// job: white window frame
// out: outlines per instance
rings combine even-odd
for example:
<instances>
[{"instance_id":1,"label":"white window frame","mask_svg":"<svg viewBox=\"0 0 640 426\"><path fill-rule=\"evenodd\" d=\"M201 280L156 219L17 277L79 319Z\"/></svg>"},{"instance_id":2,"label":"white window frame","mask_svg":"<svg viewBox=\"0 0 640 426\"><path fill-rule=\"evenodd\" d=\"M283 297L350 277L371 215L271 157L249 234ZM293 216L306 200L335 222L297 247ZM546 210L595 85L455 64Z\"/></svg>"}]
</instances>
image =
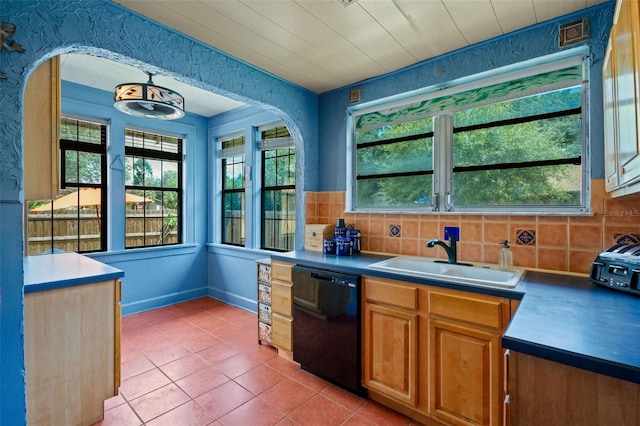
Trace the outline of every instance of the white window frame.
<instances>
[{"instance_id":1,"label":"white window frame","mask_svg":"<svg viewBox=\"0 0 640 426\"><path fill-rule=\"evenodd\" d=\"M435 213L440 214L448 212L478 214L590 214L590 208L589 89L589 47L584 46L538 58L449 82L442 85L436 85L351 107L347 111L347 171L346 210L352 212L403 213ZM577 65L581 65L583 70L582 99L582 120L581 201L579 206L524 206L454 207L451 198L453 191L453 128L451 114L454 110L441 112L434 116L433 159L433 197L437 205L427 205L414 208L404 207L357 207L356 202L356 165L357 159L355 135L357 118L365 114L399 109L420 102L438 97L449 96L462 92ZM501 101L495 98L492 103Z\"/></svg>"}]
</instances>

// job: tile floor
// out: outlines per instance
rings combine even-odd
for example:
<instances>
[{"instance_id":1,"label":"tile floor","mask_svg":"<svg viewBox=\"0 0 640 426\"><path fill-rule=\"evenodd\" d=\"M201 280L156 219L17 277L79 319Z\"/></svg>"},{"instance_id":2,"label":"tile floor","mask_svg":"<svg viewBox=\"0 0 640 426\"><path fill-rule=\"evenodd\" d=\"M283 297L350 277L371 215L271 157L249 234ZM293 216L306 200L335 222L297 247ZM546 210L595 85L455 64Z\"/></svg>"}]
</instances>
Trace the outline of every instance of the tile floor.
<instances>
[{"instance_id":1,"label":"tile floor","mask_svg":"<svg viewBox=\"0 0 640 426\"><path fill-rule=\"evenodd\" d=\"M300 369L298 364L278 356L272 347L257 344L257 315L209 298L208 297L125 317L122 322L122 380L119 395L105 401L105 419L95 425L110 426L174 426L229 425L248 426L271 425L417 425L411 419L369 400L360 398Z\"/></svg>"}]
</instances>

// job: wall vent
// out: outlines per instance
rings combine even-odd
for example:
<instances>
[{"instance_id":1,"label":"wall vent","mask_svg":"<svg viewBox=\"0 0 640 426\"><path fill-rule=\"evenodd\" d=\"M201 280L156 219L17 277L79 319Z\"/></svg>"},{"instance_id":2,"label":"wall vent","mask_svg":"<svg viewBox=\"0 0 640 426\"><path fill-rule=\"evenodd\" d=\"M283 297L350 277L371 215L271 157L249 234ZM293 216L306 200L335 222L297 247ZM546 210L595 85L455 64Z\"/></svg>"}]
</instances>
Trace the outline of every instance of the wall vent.
<instances>
[{"instance_id":1,"label":"wall vent","mask_svg":"<svg viewBox=\"0 0 640 426\"><path fill-rule=\"evenodd\" d=\"M349 100L350 104L359 103L362 99L362 89L360 88L356 88L350 90Z\"/></svg>"},{"instance_id":2,"label":"wall vent","mask_svg":"<svg viewBox=\"0 0 640 426\"><path fill-rule=\"evenodd\" d=\"M561 24L559 30L559 47L565 47L589 39L589 22L588 18L583 18L582 20L570 22L570 23Z\"/></svg>"}]
</instances>

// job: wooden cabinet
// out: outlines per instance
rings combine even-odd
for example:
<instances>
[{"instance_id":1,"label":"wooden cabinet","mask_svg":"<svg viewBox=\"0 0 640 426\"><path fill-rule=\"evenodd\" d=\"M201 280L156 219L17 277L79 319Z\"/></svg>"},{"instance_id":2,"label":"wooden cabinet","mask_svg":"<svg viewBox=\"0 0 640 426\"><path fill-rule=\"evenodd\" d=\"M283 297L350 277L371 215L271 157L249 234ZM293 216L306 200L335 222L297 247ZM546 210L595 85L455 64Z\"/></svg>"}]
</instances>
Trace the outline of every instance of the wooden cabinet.
<instances>
[{"instance_id":1,"label":"wooden cabinet","mask_svg":"<svg viewBox=\"0 0 640 426\"><path fill-rule=\"evenodd\" d=\"M510 319L512 307L509 299L461 291L365 276L363 280L363 386L367 388L371 398L426 424L467 425L500 425L503 420L503 403L506 393L503 352L501 346L501 337Z\"/></svg>"},{"instance_id":2,"label":"wooden cabinet","mask_svg":"<svg viewBox=\"0 0 640 426\"><path fill-rule=\"evenodd\" d=\"M121 327L120 280L109 280L94 283L28 293L25 294L24 309L26 393L28 423L34 425L90 425L102 420L104 413L103 401L117 394L120 383L120 331Z\"/></svg>"},{"instance_id":3,"label":"wooden cabinet","mask_svg":"<svg viewBox=\"0 0 640 426\"><path fill-rule=\"evenodd\" d=\"M24 194L26 200L53 199L59 192L59 160L60 92L59 57L54 57L39 66L31 75L26 85L24 101Z\"/></svg>"},{"instance_id":4,"label":"wooden cabinet","mask_svg":"<svg viewBox=\"0 0 640 426\"><path fill-rule=\"evenodd\" d=\"M293 286L292 277L293 264L279 261L272 261L271 268L271 282L272 344L278 348L290 352L292 349L292 290Z\"/></svg>"},{"instance_id":5,"label":"wooden cabinet","mask_svg":"<svg viewBox=\"0 0 640 426\"><path fill-rule=\"evenodd\" d=\"M432 416L449 424L464 425L499 425L502 421L502 404L504 400L501 337L510 317L510 304L508 299L443 289L429 290L430 340L429 362L431 367L429 377L430 399L429 411Z\"/></svg>"},{"instance_id":6,"label":"wooden cabinet","mask_svg":"<svg viewBox=\"0 0 640 426\"><path fill-rule=\"evenodd\" d=\"M271 302L272 298L271 291L271 270L270 259L265 259L257 261L257 278L258 310L258 339L259 343L271 344L272 338L272 317Z\"/></svg>"},{"instance_id":7,"label":"wooden cabinet","mask_svg":"<svg viewBox=\"0 0 640 426\"><path fill-rule=\"evenodd\" d=\"M640 133L638 125L640 124L640 7L636 0L618 0L608 46L603 66L603 94L604 106L606 188L617 196L640 191Z\"/></svg>"},{"instance_id":8,"label":"wooden cabinet","mask_svg":"<svg viewBox=\"0 0 640 426\"><path fill-rule=\"evenodd\" d=\"M363 386L370 390L377 391L401 403L411 407L417 407L418 373L417 369L418 359L418 287L392 281L365 277L363 284L363 313L364 317L363 350L364 354L363 377Z\"/></svg>"},{"instance_id":9,"label":"wooden cabinet","mask_svg":"<svg viewBox=\"0 0 640 426\"><path fill-rule=\"evenodd\" d=\"M539 425L558 426L570 425L593 426L611 425L622 426L636 426L640 424L640 385L570 366L512 351L509 364L511 411L510 421L512 426L535 426Z\"/></svg>"}]
</instances>

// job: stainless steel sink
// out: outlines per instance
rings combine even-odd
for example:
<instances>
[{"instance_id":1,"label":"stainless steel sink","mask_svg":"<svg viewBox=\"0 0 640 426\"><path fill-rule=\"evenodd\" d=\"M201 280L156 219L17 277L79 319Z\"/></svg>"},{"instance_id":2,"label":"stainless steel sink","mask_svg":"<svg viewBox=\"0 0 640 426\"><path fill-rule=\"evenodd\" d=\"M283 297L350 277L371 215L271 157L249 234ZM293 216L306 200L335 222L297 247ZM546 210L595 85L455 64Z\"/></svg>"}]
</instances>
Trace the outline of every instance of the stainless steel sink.
<instances>
[{"instance_id":1,"label":"stainless steel sink","mask_svg":"<svg viewBox=\"0 0 640 426\"><path fill-rule=\"evenodd\" d=\"M526 271L520 268L514 268L510 270L501 270L494 266L481 264L471 264L467 265L440 263L428 258L409 256L399 256L390 259L370 264L370 268L404 275L424 277L442 281L506 288L515 288L521 280Z\"/></svg>"}]
</instances>

